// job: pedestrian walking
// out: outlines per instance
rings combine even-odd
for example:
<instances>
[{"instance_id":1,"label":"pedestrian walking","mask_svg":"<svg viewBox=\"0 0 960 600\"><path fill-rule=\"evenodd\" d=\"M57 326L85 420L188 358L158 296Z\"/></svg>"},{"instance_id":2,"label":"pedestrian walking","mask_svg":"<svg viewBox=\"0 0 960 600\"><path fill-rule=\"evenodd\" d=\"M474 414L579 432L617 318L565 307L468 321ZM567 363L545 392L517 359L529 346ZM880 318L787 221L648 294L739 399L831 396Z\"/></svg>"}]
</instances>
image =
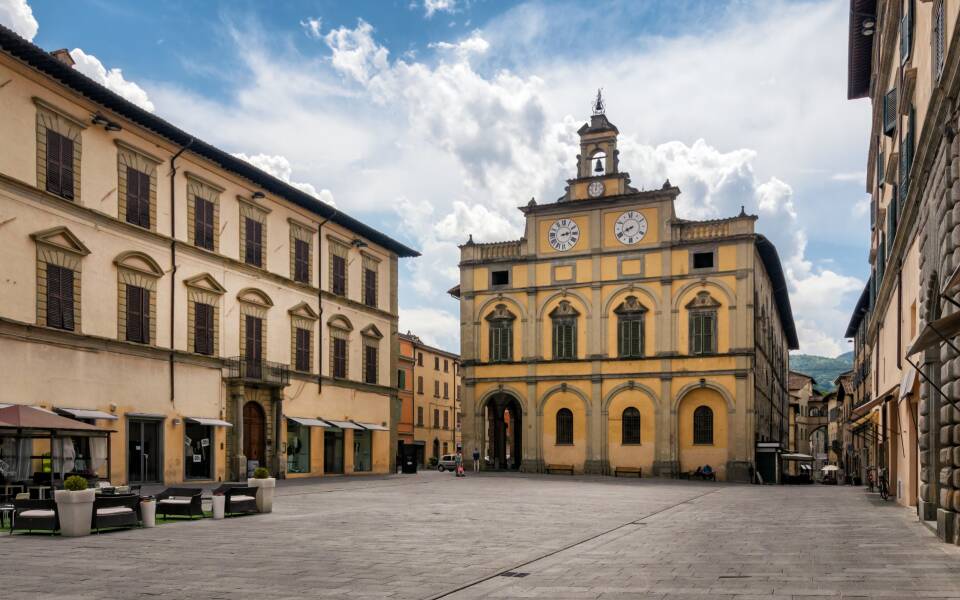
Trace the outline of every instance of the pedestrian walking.
<instances>
[{"instance_id":1,"label":"pedestrian walking","mask_svg":"<svg viewBox=\"0 0 960 600\"><path fill-rule=\"evenodd\" d=\"M463 464L463 460L462 451L458 451L455 458L456 466L456 477L463 477L465 476Z\"/></svg>"},{"instance_id":2,"label":"pedestrian walking","mask_svg":"<svg viewBox=\"0 0 960 600\"><path fill-rule=\"evenodd\" d=\"M479 472L480 468L480 454L479 449L475 447L472 455L473 459L474 472Z\"/></svg>"}]
</instances>

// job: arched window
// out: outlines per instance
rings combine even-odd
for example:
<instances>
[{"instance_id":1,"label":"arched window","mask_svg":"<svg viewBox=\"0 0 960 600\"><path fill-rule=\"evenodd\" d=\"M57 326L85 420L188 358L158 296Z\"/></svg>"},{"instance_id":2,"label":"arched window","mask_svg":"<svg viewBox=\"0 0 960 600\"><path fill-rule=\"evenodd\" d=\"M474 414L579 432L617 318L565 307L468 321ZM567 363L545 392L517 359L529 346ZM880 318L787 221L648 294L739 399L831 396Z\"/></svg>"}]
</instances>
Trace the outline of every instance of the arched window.
<instances>
[{"instance_id":1,"label":"arched window","mask_svg":"<svg viewBox=\"0 0 960 600\"><path fill-rule=\"evenodd\" d=\"M554 360L575 359L577 351L577 318L579 314L570 302L563 300L549 315L552 321L553 341L553 356Z\"/></svg>"},{"instance_id":2,"label":"arched window","mask_svg":"<svg viewBox=\"0 0 960 600\"><path fill-rule=\"evenodd\" d=\"M614 311L618 320L618 353L621 358L634 358L643 356L645 314L647 310L634 296L628 296Z\"/></svg>"},{"instance_id":3,"label":"arched window","mask_svg":"<svg viewBox=\"0 0 960 600\"><path fill-rule=\"evenodd\" d=\"M489 362L510 362L514 359L512 355L513 343L513 324L516 317L502 304L497 304L493 312L486 316L489 326Z\"/></svg>"},{"instance_id":4,"label":"arched window","mask_svg":"<svg viewBox=\"0 0 960 600\"><path fill-rule=\"evenodd\" d=\"M641 444L641 430L640 426L641 420L641 416L639 410L633 407L627 407L622 414L622 444Z\"/></svg>"},{"instance_id":5,"label":"arched window","mask_svg":"<svg viewBox=\"0 0 960 600\"><path fill-rule=\"evenodd\" d=\"M693 444L713 445L713 410L706 406L701 406L696 408L693 414Z\"/></svg>"},{"instance_id":6,"label":"arched window","mask_svg":"<svg viewBox=\"0 0 960 600\"><path fill-rule=\"evenodd\" d=\"M689 350L692 355L712 354L717 352L717 316L720 305L707 291L701 291L686 307L689 312Z\"/></svg>"},{"instance_id":7,"label":"arched window","mask_svg":"<svg viewBox=\"0 0 960 600\"><path fill-rule=\"evenodd\" d=\"M556 444L573 444L573 414L568 408L561 408L556 415Z\"/></svg>"}]
</instances>

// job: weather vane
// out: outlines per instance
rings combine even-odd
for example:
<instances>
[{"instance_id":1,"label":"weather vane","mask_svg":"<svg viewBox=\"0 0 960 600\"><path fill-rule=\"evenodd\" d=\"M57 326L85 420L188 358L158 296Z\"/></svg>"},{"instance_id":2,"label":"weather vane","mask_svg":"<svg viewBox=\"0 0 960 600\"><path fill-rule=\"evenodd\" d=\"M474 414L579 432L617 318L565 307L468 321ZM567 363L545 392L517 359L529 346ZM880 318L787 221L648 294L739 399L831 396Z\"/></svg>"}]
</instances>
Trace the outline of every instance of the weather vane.
<instances>
[{"instance_id":1,"label":"weather vane","mask_svg":"<svg viewBox=\"0 0 960 600\"><path fill-rule=\"evenodd\" d=\"M605 107L604 102L602 98L602 88L598 88L597 95L593 107L593 115L600 115L605 113Z\"/></svg>"}]
</instances>

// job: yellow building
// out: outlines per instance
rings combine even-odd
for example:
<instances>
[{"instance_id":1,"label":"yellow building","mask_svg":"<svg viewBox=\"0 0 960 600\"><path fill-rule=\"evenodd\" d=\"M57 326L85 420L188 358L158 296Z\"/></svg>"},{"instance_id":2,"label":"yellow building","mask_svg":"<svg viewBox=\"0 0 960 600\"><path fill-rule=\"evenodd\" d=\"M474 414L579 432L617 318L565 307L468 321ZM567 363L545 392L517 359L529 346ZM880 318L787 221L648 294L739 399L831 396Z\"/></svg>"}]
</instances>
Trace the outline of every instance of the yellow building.
<instances>
[{"instance_id":1,"label":"yellow building","mask_svg":"<svg viewBox=\"0 0 960 600\"><path fill-rule=\"evenodd\" d=\"M112 473L105 473L100 449L75 442L79 470L118 482L162 482L236 480L257 463L280 477L360 472L388 472L394 454L390 431L399 414L396 387L397 268L399 256L416 256L416 252L326 204L131 104L74 70L68 52L48 53L0 26L0 141L0 271L0 402L39 406L112 428Z\"/></svg>"},{"instance_id":2,"label":"yellow building","mask_svg":"<svg viewBox=\"0 0 960 600\"><path fill-rule=\"evenodd\" d=\"M516 241L461 245L460 284L450 292L461 299L461 345L464 373L464 449L480 448L490 467L543 471L555 467L596 474L641 468L644 474L672 475L709 464L724 479L750 481L757 470L766 482L779 478L778 452L786 446L788 421L788 351L798 344L782 269L774 245L754 231L755 217L744 214L726 219L699 222L678 219L673 206L681 190L666 183L659 190L639 191L630 186L629 176L620 170L616 127L607 120L599 97L591 121L579 130L581 148L577 173L558 202L522 206L526 219L525 235Z\"/></svg>"},{"instance_id":3,"label":"yellow building","mask_svg":"<svg viewBox=\"0 0 960 600\"><path fill-rule=\"evenodd\" d=\"M460 431L460 356L428 345L409 331L399 336L401 345L410 344L415 358L413 366L414 400L414 442L418 447L418 462L422 465L429 463L431 458L439 459L442 455L456 453L461 444Z\"/></svg>"}]
</instances>

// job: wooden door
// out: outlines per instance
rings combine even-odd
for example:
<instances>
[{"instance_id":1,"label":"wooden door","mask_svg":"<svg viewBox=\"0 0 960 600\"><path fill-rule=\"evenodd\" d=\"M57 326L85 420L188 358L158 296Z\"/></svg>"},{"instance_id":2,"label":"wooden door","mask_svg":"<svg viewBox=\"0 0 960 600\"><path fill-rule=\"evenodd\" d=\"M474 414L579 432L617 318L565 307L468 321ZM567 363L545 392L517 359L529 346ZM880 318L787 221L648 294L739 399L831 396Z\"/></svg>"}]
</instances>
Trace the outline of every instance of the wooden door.
<instances>
[{"instance_id":1,"label":"wooden door","mask_svg":"<svg viewBox=\"0 0 960 600\"><path fill-rule=\"evenodd\" d=\"M266 466L265 461L265 415L263 409L258 403L251 401L245 404L243 409L244 445L244 454L248 460L255 460L259 461L260 466Z\"/></svg>"}]
</instances>

